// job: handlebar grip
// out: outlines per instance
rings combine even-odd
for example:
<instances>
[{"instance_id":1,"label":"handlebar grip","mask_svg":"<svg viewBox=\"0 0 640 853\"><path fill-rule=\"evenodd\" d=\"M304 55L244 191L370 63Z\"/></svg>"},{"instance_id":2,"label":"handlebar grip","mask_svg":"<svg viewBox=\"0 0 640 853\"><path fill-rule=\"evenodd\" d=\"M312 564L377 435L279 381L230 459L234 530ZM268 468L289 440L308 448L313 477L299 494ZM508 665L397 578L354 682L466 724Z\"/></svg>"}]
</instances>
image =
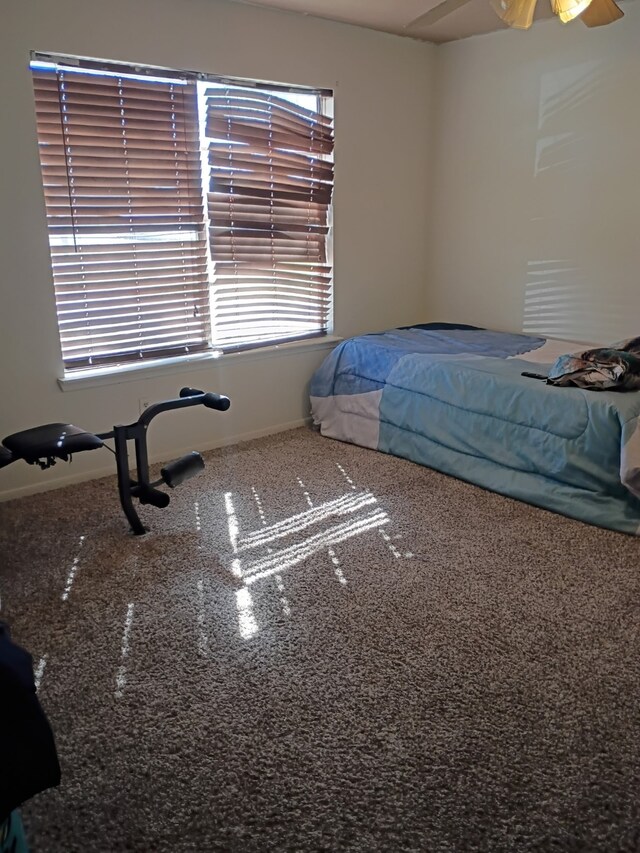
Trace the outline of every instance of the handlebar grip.
<instances>
[{"instance_id":1,"label":"handlebar grip","mask_svg":"<svg viewBox=\"0 0 640 853\"><path fill-rule=\"evenodd\" d=\"M206 407L222 411L227 411L232 403L228 397L211 392L204 394L203 403Z\"/></svg>"},{"instance_id":2,"label":"handlebar grip","mask_svg":"<svg viewBox=\"0 0 640 853\"><path fill-rule=\"evenodd\" d=\"M204 391L188 387L182 387L179 393L179 397L182 398L200 395L204 394Z\"/></svg>"}]
</instances>

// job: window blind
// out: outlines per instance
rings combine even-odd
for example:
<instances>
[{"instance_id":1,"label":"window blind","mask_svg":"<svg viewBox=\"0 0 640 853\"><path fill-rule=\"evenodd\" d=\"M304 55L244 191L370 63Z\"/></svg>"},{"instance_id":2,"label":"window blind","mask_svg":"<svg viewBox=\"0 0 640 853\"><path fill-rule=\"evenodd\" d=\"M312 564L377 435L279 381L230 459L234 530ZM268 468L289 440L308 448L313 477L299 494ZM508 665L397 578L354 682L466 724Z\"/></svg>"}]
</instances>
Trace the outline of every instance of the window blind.
<instances>
[{"instance_id":1,"label":"window blind","mask_svg":"<svg viewBox=\"0 0 640 853\"><path fill-rule=\"evenodd\" d=\"M207 197L211 254L214 265L212 296L212 326L214 345L225 351L327 333L330 312L331 290L331 268L327 255L328 214L333 190L333 140L332 119L321 111L321 97L296 99L319 104L313 110L271 90L221 84L206 88L206 136L208 140L209 190Z\"/></svg>"},{"instance_id":2,"label":"window blind","mask_svg":"<svg viewBox=\"0 0 640 853\"><path fill-rule=\"evenodd\" d=\"M106 73L57 65L32 65L39 143L60 335L65 368L79 368L202 351L210 347L210 320L206 233L203 208L196 85L193 81L141 79L132 74Z\"/></svg>"}]
</instances>

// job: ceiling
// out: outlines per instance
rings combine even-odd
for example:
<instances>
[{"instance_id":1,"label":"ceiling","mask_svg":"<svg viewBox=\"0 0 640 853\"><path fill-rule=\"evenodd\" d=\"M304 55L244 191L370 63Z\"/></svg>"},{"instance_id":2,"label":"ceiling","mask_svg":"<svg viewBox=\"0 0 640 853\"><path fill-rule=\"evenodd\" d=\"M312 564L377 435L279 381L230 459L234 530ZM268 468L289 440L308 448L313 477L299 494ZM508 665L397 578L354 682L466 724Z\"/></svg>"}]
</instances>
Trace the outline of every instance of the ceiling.
<instances>
[{"instance_id":1,"label":"ceiling","mask_svg":"<svg viewBox=\"0 0 640 853\"><path fill-rule=\"evenodd\" d=\"M491 7L489 0L471 0L433 24L426 23L409 26L413 21L439 4L442 0L238 0L254 5L289 11L371 28L430 42L441 43L506 28ZM549 3L541 2L537 5L535 18L553 17Z\"/></svg>"}]
</instances>

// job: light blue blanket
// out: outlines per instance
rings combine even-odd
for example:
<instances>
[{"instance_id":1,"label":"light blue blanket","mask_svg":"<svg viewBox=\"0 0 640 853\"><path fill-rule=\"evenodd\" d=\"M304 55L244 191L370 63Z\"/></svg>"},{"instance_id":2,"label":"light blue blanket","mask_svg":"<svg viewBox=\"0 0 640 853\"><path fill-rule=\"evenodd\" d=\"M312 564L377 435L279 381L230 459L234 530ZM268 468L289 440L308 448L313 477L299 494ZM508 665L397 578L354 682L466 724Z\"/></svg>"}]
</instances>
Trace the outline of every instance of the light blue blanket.
<instances>
[{"instance_id":1,"label":"light blue blanket","mask_svg":"<svg viewBox=\"0 0 640 853\"><path fill-rule=\"evenodd\" d=\"M406 458L503 494L604 527L638 535L640 531L640 391L595 393L578 388L555 387L537 379L521 376L523 372L546 374L560 351L570 352L580 347L573 343L553 341L542 338L440 324L361 336L343 342L327 358L311 380L312 415L324 435Z\"/></svg>"}]
</instances>

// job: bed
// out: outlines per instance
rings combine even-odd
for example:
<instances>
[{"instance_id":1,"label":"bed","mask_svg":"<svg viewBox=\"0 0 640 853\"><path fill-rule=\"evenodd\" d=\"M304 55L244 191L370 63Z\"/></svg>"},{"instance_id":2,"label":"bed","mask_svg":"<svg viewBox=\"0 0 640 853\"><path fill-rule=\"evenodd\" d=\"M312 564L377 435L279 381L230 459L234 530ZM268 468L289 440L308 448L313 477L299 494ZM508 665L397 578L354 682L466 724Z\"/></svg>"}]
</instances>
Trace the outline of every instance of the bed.
<instances>
[{"instance_id":1,"label":"bed","mask_svg":"<svg viewBox=\"0 0 640 853\"><path fill-rule=\"evenodd\" d=\"M549 385L539 379L523 376L523 372L545 375L557 357L592 345L444 323L408 327L347 339L331 352L313 376L310 389L312 417L323 435L402 457L488 489L592 524L640 536L640 392L595 391Z\"/></svg>"}]
</instances>

